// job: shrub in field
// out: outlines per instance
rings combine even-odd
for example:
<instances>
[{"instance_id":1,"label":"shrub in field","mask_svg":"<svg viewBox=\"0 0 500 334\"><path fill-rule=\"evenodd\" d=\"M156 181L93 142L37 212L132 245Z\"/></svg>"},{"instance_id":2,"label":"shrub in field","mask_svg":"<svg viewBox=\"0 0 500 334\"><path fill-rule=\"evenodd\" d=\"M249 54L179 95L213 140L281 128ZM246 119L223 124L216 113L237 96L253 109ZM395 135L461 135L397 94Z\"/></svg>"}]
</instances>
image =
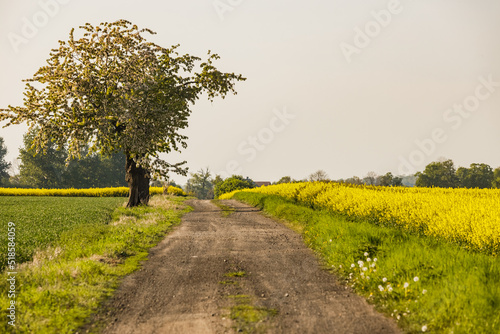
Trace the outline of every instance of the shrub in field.
<instances>
[{"instance_id":1,"label":"shrub in field","mask_svg":"<svg viewBox=\"0 0 500 334\"><path fill-rule=\"evenodd\" d=\"M180 196L186 196L186 193L180 188L172 186L170 186L163 192L169 195Z\"/></svg>"},{"instance_id":2,"label":"shrub in field","mask_svg":"<svg viewBox=\"0 0 500 334\"><path fill-rule=\"evenodd\" d=\"M238 190L251 188L255 188L255 183L249 179L245 179L241 176L238 175L234 175L220 183L215 185L214 192L215 198L219 198L220 195Z\"/></svg>"}]
</instances>

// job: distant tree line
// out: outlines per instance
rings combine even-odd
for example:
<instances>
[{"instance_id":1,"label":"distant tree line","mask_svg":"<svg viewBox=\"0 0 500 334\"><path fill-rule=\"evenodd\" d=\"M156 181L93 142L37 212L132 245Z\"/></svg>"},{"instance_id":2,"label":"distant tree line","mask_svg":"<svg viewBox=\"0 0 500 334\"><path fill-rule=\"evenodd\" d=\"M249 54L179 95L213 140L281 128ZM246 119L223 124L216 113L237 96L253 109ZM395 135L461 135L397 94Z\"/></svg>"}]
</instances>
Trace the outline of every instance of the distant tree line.
<instances>
[{"instance_id":1,"label":"distant tree line","mask_svg":"<svg viewBox=\"0 0 500 334\"><path fill-rule=\"evenodd\" d=\"M361 185L391 186L405 186L403 185L411 186L415 184L414 177L412 176L395 176L390 172L383 175L378 175L374 172L370 172L363 178L356 176L347 179L331 180L328 175L324 170L319 170L309 175L307 179L297 180L293 179L289 176L284 176L279 181L272 183L275 184L302 182L334 182Z\"/></svg>"},{"instance_id":2,"label":"distant tree line","mask_svg":"<svg viewBox=\"0 0 500 334\"><path fill-rule=\"evenodd\" d=\"M494 170L488 165L483 163L474 163L468 167L461 167L456 169L452 160L442 160L444 161L433 162L427 165L424 170L413 175L394 176L391 172L382 175L378 175L374 172L370 172L363 178L356 176L347 179L331 180L325 171L319 170L309 175L308 179L298 180L293 179L289 176L285 176L273 184L314 181L331 182L335 182L358 185L389 186L414 186L423 187L474 188L500 188L500 166Z\"/></svg>"},{"instance_id":3,"label":"distant tree line","mask_svg":"<svg viewBox=\"0 0 500 334\"><path fill-rule=\"evenodd\" d=\"M202 169L195 173L191 173L191 176L185 187L185 191L189 194L195 196L200 199L210 199L217 198L222 194L242 189L253 188L256 186L254 181L249 178L245 178L240 175L234 175L225 179L223 179L219 174L212 178L211 173L208 168Z\"/></svg>"},{"instance_id":4,"label":"distant tree line","mask_svg":"<svg viewBox=\"0 0 500 334\"><path fill-rule=\"evenodd\" d=\"M109 157L103 157L97 154L88 154L88 147L81 148L81 160L74 159L66 163L68 153L66 149L57 150L54 142L48 145L45 152L36 153L32 145L35 132L25 134L23 141L24 145L19 151L19 174L9 177L8 170L11 166L4 161L6 150L1 137L0 140L0 185L6 187L43 188L81 188L127 186L124 173L125 159L124 154L115 154Z\"/></svg>"},{"instance_id":5,"label":"distant tree line","mask_svg":"<svg viewBox=\"0 0 500 334\"><path fill-rule=\"evenodd\" d=\"M425 168L423 172L418 172L416 175L416 185L420 187L438 187L455 188L459 187L468 188L500 188L500 166L494 170L489 165L482 163L472 163L469 168L463 167L456 169L452 160L445 160L430 163Z\"/></svg>"},{"instance_id":6,"label":"distant tree line","mask_svg":"<svg viewBox=\"0 0 500 334\"><path fill-rule=\"evenodd\" d=\"M103 157L97 154L88 154L88 147L82 148L80 160L73 159L67 163L68 152L64 149L56 150L56 145L52 143L47 146L45 152L36 153L32 147L33 139L36 133L29 133L24 136L24 147L19 149L20 156L19 175L8 175L12 164L5 161L7 150L3 138L0 137L0 187L64 188L78 188L127 186L123 169L125 162L125 154L115 154L110 157ZM483 163L474 163L468 167L460 167L456 169L452 160L444 160L429 163L423 171L414 175L400 176L394 176L391 172L381 175L371 172L362 178L355 176L346 179L330 180L327 173L322 169L310 174L307 179L295 180L288 176L284 176L272 184L313 181L336 182L359 185L388 186L404 186L462 188L500 188L500 166L494 170L488 165ZM216 174L214 178L207 167L192 174L184 188L186 192L201 199L209 199L216 198L221 194L235 190L256 187L254 181L239 175L234 175L226 179ZM165 182L153 181L152 186L162 186ZM180 187L172 181L167 183Z\"/></svg>"}]
</instances>

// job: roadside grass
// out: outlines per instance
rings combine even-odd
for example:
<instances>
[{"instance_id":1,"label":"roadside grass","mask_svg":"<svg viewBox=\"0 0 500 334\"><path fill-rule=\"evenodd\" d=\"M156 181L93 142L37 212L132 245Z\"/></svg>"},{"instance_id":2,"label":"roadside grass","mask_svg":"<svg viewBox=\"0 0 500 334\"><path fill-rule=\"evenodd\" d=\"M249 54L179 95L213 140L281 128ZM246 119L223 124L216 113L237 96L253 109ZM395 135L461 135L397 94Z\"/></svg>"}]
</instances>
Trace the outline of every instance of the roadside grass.
<instances>
[{"instance_id":1,"label":"roadside grass","mask_svg":"<svg viewBox=\"0 0 500 334\"><path fill-rule=\"evenodd\" d=\"M32 260L37 250L45 248L57 241L62 234L81 228L86 229L97 228L110 220L113 210L124 202L123 198L104 197L106 198L88 197L42 197L0 196L0 216L2 232L0 236L0 272L7 266L7 225L9 221L15 223L16 235L16 263L21 263Z\"/></svg>"},{"instance_id":2,"label":"roadside grass","mask_svg":"<svg viewBox=\"0 0 500 334\"><path fill-rule=\"evenodd\" d=\"M500 261L497 257L467 250L455 244L434 238L421 236L396 228L381 227L362 221L353 222L325 211L316 210L295 204L280 197L248 192L239 192L232 197L260 208L273 217L285 220L294 229L302 233L305 243L319 255L324 265L345 281L344 283L363 296L379 310L395 320L402 329L409 333L427 332L444 333L500 333Z\"/></svg>"},{"instance_id":3,"label":"roadside grass","mask_svg":"<svg viewBox=\"0 0 500 334\"><path fill-rule=\"evenodd\" d=\"M227 205L225 205L222 201L217 199L214 199L210 201L222 210L222 212L221 213L223 217L227 217L229 216L236 211L236 209Z\"/></svg>"},{"instance_id":4,"label":"roadside grass","mask_svg":"<svg viewBox=\"0 0 500 334\"><path fill-rule=\"evenodd\" d=\"M5 320L0 325L0 332L11 333L74 333L99 306L117 287L122 277L136 270L142 261L147 259L148 249L156 245L173 225L178 224L182 215L190 210L183 204L185 198L165 196L154 196L151 200L151 206L134 208L118 208L105 219L101 218L100 224L83 225L64 231L53 245L35 254L32 261L22 264L17 268L16 283L16 327L9 326ZM7 272L0 273L0 317L7 319L7 308L9 301L7 294ZM93 208L84 206L82 214Z\"/></svg>"}]
</instances>

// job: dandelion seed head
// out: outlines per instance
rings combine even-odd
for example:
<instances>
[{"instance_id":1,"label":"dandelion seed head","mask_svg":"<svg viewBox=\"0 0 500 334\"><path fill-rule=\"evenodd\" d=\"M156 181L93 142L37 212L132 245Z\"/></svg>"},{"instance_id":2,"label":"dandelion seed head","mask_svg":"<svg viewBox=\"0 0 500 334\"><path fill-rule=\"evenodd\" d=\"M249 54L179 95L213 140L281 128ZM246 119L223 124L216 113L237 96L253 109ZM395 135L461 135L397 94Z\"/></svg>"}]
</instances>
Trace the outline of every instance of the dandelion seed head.
<instances>
[{"instance_id":1,"label":"dandelion seed head","mask_svg":"<svg viewBox=\"0 0 500 334\"><path fill-rule=\"evenodd\" d=\"M422 294L426 294L427 292L428 291L424 289L422 292Z\"/></svg>"},{"instance_id":2,"label":"dandelion seed head","mask_svg":"<svg viewBox=\"0 0 500 334\"><path fill-rule=\"evenodd\" d=\"M365 252L364 255L366 257L370 254L367 252Z\"/></svg>"},{"instance_id":3,"label":"dandelion seed head","mask_svg":"<svg viewBox=\"0 0 500 334\"><path fill-rule=\"evenodd\" d=\"M427 329L427 325L423 325L425 326L422 326L422 332L426 332L428 328Z\"/></svg>"},{"instance_id":4,"label":"dandelion seed head","mask_svg":"<svg viewBox=\"0 0 500 334\"><path fill-rule=\"evenodd\" d=\"M413 281L414 280L416 282L420 281L419 280L419 277L414 277Z\"/></svg>"},{"instance_id":5,"label":"dandelion seed head","mask_svg":"<svg viewBox=\"0 0 500 334\"><path fill-rule=\"evenodd\" d=\"M409 284L410 283L405 282L404 284L404 288L408 288Z\"/></svg>"},{"instance_id":6,"label":"dandelion seed head","mask_svg":"<svg viewBox=\"0 0 500 334\"><path fill-rule=\"evenodd\" d=\"M382 280L383 282L387 282L387 278L385 276Z\"/></svg>"}]
</instances>

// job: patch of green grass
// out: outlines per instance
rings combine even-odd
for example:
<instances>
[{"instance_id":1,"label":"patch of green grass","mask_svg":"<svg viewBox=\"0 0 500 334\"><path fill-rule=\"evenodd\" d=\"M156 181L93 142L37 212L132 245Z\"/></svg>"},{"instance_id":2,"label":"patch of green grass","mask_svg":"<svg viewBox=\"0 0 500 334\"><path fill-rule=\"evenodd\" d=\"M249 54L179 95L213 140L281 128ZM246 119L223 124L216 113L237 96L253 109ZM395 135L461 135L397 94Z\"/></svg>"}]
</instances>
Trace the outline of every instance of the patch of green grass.
<instances>
[{"instance_id":1,"label":"patch of green grass","mask_svg":"<svg viewBox=\"0 0 500 334\"><path fill-rule=\"evenodd\" d=\"M239 295L230 295L226 297L233 300L238 304L247 304L251 303L251 296L247 295L237 294Z\"/></svg>"},{"instance_id":2,"label":"patch of green grass","mask_svg":"<svg viewBox=\"0 0 500 334\"><path fill-rule=\"evenodd\" d=\"M221 213L223 217L227 217L229 216L236 211L235 209L222 203L222 201L217 199L213 199L215 200L212 200L212 203L219 207L222 211Z\"/></svg>"},{"instance_id":3,"label":"patch of green grass","mask_svg":"<svg viewBox=\"0 0 500 334\"><path fill-rule=\"evenodd\" d=\"M16 235L16 262L21 263L32 260L33 256L38 249L44 249L50 245L55 246L64 233L71 233L76 229L99 229L110 221L113 210L124 202L124 198L102 197L48 197L26 196L0 196L0 224L2 233L0 233L0 271L6 268L7 260L7 225L9 221L15 223Z\"/></svg>"},{"instance_id":4,"label":"patch of green grass","mask_svg":"<svg viewBox=\"0 0 500 334\"><path fill-rule=\"evenodd\" d=\"M237 272L233 272L227 273L224 275L227 277L244 277L246 276L246 272L244 271L235 271Z\"/></svg>"},{"instance_id":5,"label":"patch of green grass","mask_svg":"<svg viewBox=\"0 0 500 334\"><path fill-rule=\"evenodd\" d=\"M265 323L278 314L277 310L265 308L266 307L258 307L251 305L251 297L247 295L233 295L227 297L234 300L236 304L231 308L229 317L236 323L234 327L237 332L248 333L265 333L267 327Z\"/></svg>"},{"instance_id":6,"label":"patch of green grass","mask_svg":"<svg viewBox=\"0 0 500 334\"><path fill-rule=\"evenodd\" d=\"M184 198L156 196L151 199L152 207L141 207L130 209L116 209L120 214L112 214L115 218L111 220L111 215L93 225L82 225L62 233L56 247L50 247L36 254L34 261L23 264L17 269L16 327L8 326L6 321L0 322L0 333L74 333L86 320L117 287L122 277L135 271L147 257L149 248L155 246L172 226L180 222L180 217L190 209L183 207ZM9 302L7 295L7 272L0 274L0 318L7 319L7 306Z\"/></svg>"},{"instance_id":7,"label":"patch of green grass","mask_svg":"<svg viewBox=\"0 0 500 334\"><path fill-rule=\"evenodd\" d=\"M225 280L223 281L219 281L219 284L226 285L237 285L238 283L238 282L230 280Z\"/></svg>"},{"instance_id":8,"label":"patch of green grass","mask_svg":"<svg viewBox=\"0 0 500 334\"><path fill-rule=\"evenodd\" d=\"M303 233L305 243L320 255L325 265L344 279L345 283L376 306L378 310L394 318L407 333L421 333L423 328L430 332L447 333L500 333L500 261L497 257L470 251L451 243L433 238L420 236L395 228L381 227L362 221L353 222L325 211L321 211L298 205L279 197L247 192L235 193L234 198L259 207L272 216L287 221Z\"/></svg>"}]
</instances>

